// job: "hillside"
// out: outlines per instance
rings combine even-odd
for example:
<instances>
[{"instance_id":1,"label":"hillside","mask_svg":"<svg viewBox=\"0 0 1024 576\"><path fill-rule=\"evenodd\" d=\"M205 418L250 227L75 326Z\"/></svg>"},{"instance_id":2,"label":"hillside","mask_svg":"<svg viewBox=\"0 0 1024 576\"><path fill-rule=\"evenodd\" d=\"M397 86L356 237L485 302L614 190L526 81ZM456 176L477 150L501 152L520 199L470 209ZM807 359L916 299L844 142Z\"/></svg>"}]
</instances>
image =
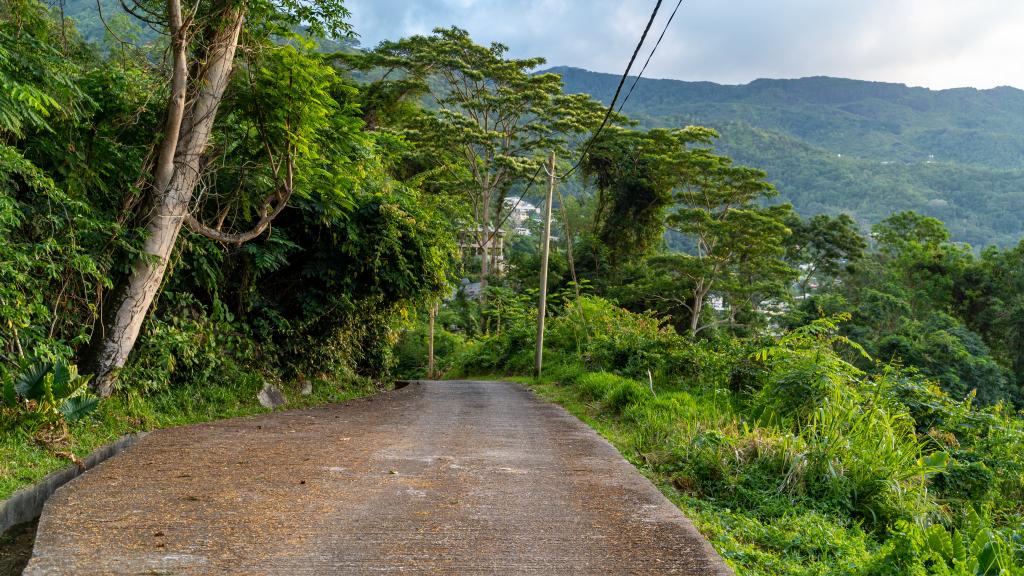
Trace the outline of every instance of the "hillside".
<instances>
[{"instance_id":1,"label":"hillside","mask_svg":"<svg viewBox=\"0 0 1024 576\"><path fill-rule=\"evenodd\" d=\"M1018 208L1024 198L1024 91L1013 88L932 90L901 85L823 77L792 80L760 80L737 86L710 83L642 79L623 110L646 126L710 125L721 132L720 148L740 162L767 169L783 200L792 202L801 213L848 212L867 226L898 210L911 209L945 220L957 240L979 246L1016 244L1024 235L1024 218ZM619 77L559 66L550 70L562 74L567 92L586 92L607 103L613 93Z\"/></svg>"}]
</instances>

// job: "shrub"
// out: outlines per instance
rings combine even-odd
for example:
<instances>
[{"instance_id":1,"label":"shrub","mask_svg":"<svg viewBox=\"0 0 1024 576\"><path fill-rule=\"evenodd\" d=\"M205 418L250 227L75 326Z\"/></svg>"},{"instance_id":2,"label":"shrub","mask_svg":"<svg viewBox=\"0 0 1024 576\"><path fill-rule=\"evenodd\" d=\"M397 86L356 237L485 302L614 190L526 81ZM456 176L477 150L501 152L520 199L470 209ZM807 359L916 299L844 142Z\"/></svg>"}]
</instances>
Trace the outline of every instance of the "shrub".
<instances>
[{"instance_id":1,"label":"shrub","mask_svg":"<svg viewBox=\"0 0 1024 576\"><path fill-rule=\"evenodd\" d=\"M605 402L607 409L616 414L620 414L629 407L639 404L650 397L650 392L641 384L634 380L624 379L609 390L606 395Z\"/></svg>"},{"instance_id":2,"label":"shrub","mask_svg":"<svg viewBox=\"0 0 1024 576\"><path fill-rule=\"evenodd\" d=\"M414 326L402 332L394 348L395 364L395 376L399 378L413 379L425 377L428 363L428 351L429 331L426 319L421 319ZM454 333L435 323L434 344L435 368L438 374L444 374L452 369L455 362L457 353L465 346L465 338L460 334Z\"/></svg>"},{"instance_id":3,"label":"shrub","mask_svg":"<svg viewBox=\"0 0 1024 576\"><path fill-rule=\"evenodd\" d=\"M599 372L595 373L586 373L579 377L576 383L578 392L585 398L589 400L603 400L612 388L623 381L622 377L606 372Z\"/></svg>"},{"instance_id":4,"label":"shrub","mask_svg":"<svg viewBox=\"0 0 1024 576\"><path fill-rule=\"evenodd\" d=\"M646 379L648 369L653 373L663 373L668 365L680 364L687 347L685 340L652 313L636 314L619 307L605 299L592 296L583 296L565 303L562 315L552 318L546 341L547 346L565 351L576 351L587 369L595 371L607 371L634 378Z\"/></svg>"},{"instance_id":5,"label":"shrub","mask_svg":"<svg viewBox=\"0 0 1024 576\"><path fill-rule=\"evenodd\" d=\"M971 509L961 529L951 529L939 524L932 524L926 527L908 522L898 522L886 551L867 567L864 573L869 576L895 574L905 574L913 576L995 576L999 575L1016 576L1024 573L1024 566L1019 545L1022 534L1009 531L994 530L989 522Z\"/></svg>"},{"instance_id":6,"label":"shrub","mask_svg":"<svg viewBox=\"0 0 1024 576\"><path fill-rule=\"evenodd\" d=\"M47 432L51 436L64 437L67 433L66 424L79 419L95 410L99 399L89 392L87 386L91 377L79 375L76 366L67 364L63 359L52 362L45 362L33 364L14 377L5 378L0 384L0 409L12 414L4 419L18 424L21 429L33 435Z\"/></svg>"}]
</instances>

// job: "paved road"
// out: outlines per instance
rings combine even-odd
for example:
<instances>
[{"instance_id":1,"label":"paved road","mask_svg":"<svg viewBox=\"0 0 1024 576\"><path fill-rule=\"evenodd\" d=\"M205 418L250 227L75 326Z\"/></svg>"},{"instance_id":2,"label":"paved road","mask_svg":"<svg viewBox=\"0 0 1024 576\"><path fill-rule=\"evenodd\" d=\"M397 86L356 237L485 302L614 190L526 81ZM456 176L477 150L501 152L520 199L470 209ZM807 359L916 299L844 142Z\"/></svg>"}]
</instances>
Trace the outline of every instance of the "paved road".
<instances>
[{"instance_id":1,"label":"paved road","mask_svg":"<svg viewBox=\"0 0 1024 576\"><path fill-rule=\"evenodd\" d=\"M154 432L133 447L61 488L45 506L33 558L24 574L283 574L660 574L715 575L731 573L689 521L603 439L563 409L538 399L516 383L451 381L416 383L400 390L331 407L285 412Z\"/></svg>"}]
</instances>

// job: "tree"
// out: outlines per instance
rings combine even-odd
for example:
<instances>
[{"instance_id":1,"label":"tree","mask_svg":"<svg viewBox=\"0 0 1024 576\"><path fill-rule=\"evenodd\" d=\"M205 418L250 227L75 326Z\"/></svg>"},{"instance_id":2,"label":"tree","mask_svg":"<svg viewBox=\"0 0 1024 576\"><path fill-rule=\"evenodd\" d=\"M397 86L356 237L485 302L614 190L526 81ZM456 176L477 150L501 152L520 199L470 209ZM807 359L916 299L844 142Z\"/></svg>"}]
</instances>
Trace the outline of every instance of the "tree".
<instances>
[{"instance_id":1,"label":"tree","mask_svg":"<svg viewBox=\"0 0 1024 576\"><path fill-rule=\"evenodd\" d=\"M950 235L944 224L940 220L922 215L912 211L903 211L890 216L872 228L872 237L877 243L881 251L891 255L895 255L907 249L926 247L937 247L950 241Z\"/></svg>"},{"instance_id":2,"label":"tree","mask_svg":"<svg viewBox=\"0 0 1024 576\"><path fill-rule=\"evenodd\" d=\"M833 283L845 265L858 260L862 257L867 246L865 239L860 233L856 222L847 214L831 216L821 213L803 221L795 214L786 222L792 233L786 240L786 258L790 264L800 268L801 272L799 287L801 294L806 295L811 282L827 280L829 284Z\"/></svg>"},{"instance_id":3,"label":"tree","mask_svg":"<svg viewBox=\"0 0 1024 576\"><path fill-rule=\"evenodd\" d=\"M775 195L775 188L765 180L766 174L760 170L734 165L729 158L716 155L705 149L693 150L686 164L680 165L674 199L678 206L667 218L668 225L693 240L693 252L658 257L651 262L687 282L689 292L686 305L690 313L689 331L692 336L711 326L735 322L736 313L746 306L755 306L767 298L784 296L793 272L783 260L785 239L790 232L783 222L792 209L787 205L761 207L760 202ZM727 318L702 324L702 311L711 293L721 293L731 310Z\"/></svg>"},{"instance_id":4,"label":"tree","mask_svg":"<svg viewBox=\"0 0 1024 576\"><path fill-rule=\"evenodd\" d=\"M491 264L486 247L500 224L504 198L511 185L539 172L548 150L563 151L569 137L587 132L603 118L604 106L584 94L563 95L560 76L553 74L535 74L531 72L545 62L543 58L514 59L506 57L508 47L494 42L488 48L474 43L465 30L454 28L436 28L431 36L414 36L394 42L386 41L366 56L349 58L356 67L379 78L370 90L378 97L378 108L391 109L388 104L405 98L429 95L428 105L436 109L436 113L419 117L410 138L441 161L452 180L448 185L465 192L481 258L481 283L486 283Z\"/></svg>"},{"instance_id":5,"label":"tree","mask_svg":"<svg viewBox=\"0 0 1024 576\"><path fill-rule=\"evenodd\" d=\"M136 16L163 28L169 40L168 95L165 117L151 165L142 166L143 196L135 214L145 232L141 253L135 257L127 274L118 280L104 299L103 307L84 358L85 369L95 374L94 387L102 396L111 394L117 370L124 365L134 345L143 322L160 287L182 225L222 241L240 243L259 235L285 206L293 190L297 148L294 140L287 140L276 155L268 148L266 161L274 166L275 187L257 210L259 218L249 231L230 234L222 232L223 217L213 226L202 225L190 212L194 193L210 163L209 148L219 108L230 83L240 36L246 31L247 50L269 43L275 35L290 35L292 27L306 23L313 34L339 34L348 31L342 19L347 14L339 0L279 0L197 2L184 6L181 0L167 0L164 5L136 0L131 9Z\"/></svg>"},{"instance_id":6,"label":"tree","mask_svg":"<svg viewBox=\"0 0 1024 576\"><path fill-rule=\"evenodd\" d=\"M974 391L979 402L989 404L1008 399L1019 401L1020 393L1007 369L1013 364L1002 345L1013 341L1013 327L1004 333L997 326L998 318L1013 318L1012 283L995 287L1006 277L996 270L1002 268L998 250L988 251L988 263L975 262L969 247L956 245L948 241L949 235L940 221L908 211L894 215L875 226L876 249L860 259L850 262L841 272L840 281L808 298L794 319L801 323L822 313L852 312L851 321L843 325L843 333L862 344L872 356L885 360L904 363L936 381L951 395L962 398ZM874 370L873 366L860 362L866 370ZM1011 312L1006 317L996 310Z\"/></svg>"},{"instance_id":7,"label":"tree","mask_svg":"<svg viewBox=\"0 0 1024 576\"><path fill-rule=\"evenodd\" d=\"M886 274L891 274L890 280L910 290L914 295L907 300L918 316L935 309L945 311L951 309L955 303L955 282L964 272L973 258L970 247L949 242L950 235L941 221L910 211L895 214L872 227L872 236L877 244L877 257Z\"/></svg>"},{"instance_id":8,"label":"tree","mask_svg":"<svg viewBox=\"0 0 1024 576\"><path fill-rule=\"evenodd\" d=\"M1016 376L1018 391L1024 386L1024 241L1012 249L1002 250L992 247L984 251L981 256L957 281L958 309L968 325L983 336L996 357Z\"/></svg>"},{"instance_id":9,"label":"tree","mask_svg":"<svg viewBox=\"0 0 1024 576\"><path fill-rule=\"evenodd\" d=\"M714 135L712 130L696 127L675 130L657 129L646 132L615 128L605 130L584 159L583 168L584 176L595 181L597 197L593 218L593 228L613 267L624 261L642 256L652 248L664 232L666 210L673 202L673 189L678 183L681 171L686 170L693 153L687 148L694 144L709 144ZM599 271L598 256L595 250L595 270Z\"/></svg>"},{"instance_id":10,"label":"tree","mask_svg":"<svg viewBox=\"0 0 1024 576\"><path fill-rule=\"evenodd\" d=\"M95 245L108 243L110 233L118 224L80 194L79 182L95 183L91 175L103 174L106 167L130 159L120 142L105 147L102 161L91 162L89 175L78 170L95 141L110 137L105 126L91 126L86 139L78 126L89 124L100 107L97 96L116 84L115 75L91 69L94 57L80 41L51 18L44 5L34 0L16 0L0 3L0 377L11 367L30 359L51 360L70 357L72 344L82 338L92 318L92 294L105 280L103 264ZM145 116L144 105L122 92L117 91L102 103L109 106L100 114L115 122L126 121L118 106L131 101L133 112L129 117ZM118 184L118 178L104 178Z\"/></svg>"}]
</instances>

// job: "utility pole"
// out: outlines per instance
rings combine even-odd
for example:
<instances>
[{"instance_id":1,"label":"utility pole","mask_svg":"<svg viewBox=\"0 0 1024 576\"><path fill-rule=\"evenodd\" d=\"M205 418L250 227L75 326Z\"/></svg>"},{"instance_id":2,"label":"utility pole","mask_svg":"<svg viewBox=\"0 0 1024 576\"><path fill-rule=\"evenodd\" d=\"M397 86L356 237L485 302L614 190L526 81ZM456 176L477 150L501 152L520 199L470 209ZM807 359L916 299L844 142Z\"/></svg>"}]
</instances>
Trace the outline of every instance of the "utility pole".
<instances>
[{"instance_id":1,"label":"utility pole","mask_svg":"<svg viewBox=\"0 0 1024 576\"><path fill-rule=\"evenodd\" d=\"M437 306L432 304L429 313L429 330L428 353L428 357L427 378L432 380L435 376L434 338L435 326L435 319L437 311Z\"/></svg>"},{"instance_id":2,"label":"utility pole","mask_svg":"<svg viewBox=\"0 0 1024 576\"><path fill-rule=\"evenodd\" d=\"M552 210L552 201L555 183L555 153L551 151L548 158L548 184L545 208L544 227L541 246L542 250L540 276L540 288L538 310L537 333L534 376L540 378L542 370L544 333L545 327L547 284Z\"/></svg>"}]
</instances>

